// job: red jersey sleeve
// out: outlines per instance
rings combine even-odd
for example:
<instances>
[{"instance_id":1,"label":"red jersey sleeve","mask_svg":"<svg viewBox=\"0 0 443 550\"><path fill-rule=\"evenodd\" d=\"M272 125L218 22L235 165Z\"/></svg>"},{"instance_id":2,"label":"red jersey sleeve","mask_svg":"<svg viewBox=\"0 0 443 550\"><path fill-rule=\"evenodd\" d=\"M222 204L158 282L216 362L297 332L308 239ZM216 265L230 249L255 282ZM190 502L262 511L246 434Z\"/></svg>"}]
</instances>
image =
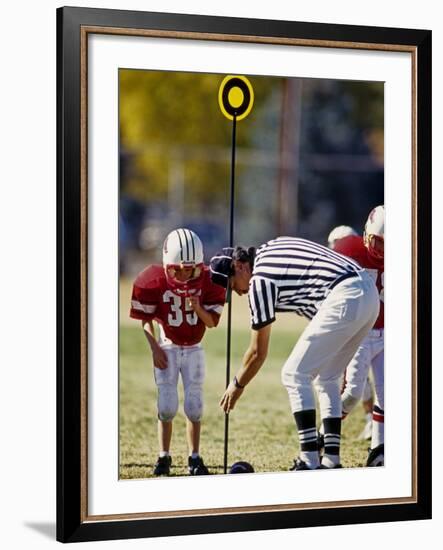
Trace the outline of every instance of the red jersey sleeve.
<instances>
[{"instance_id":1,"label":"red jersey sleeve","mask_svg":"<svg viewBox=\"0 0 443 550\"><path fill-rule=\"evenodd\" d=\"M160 287L158 283L155 270L148 268L140 274L135 281L133 286L131 300L130 317L136 319L147 321L151 321L155 318L158 305L160 298Z\"/></svg>"}]
</instances>

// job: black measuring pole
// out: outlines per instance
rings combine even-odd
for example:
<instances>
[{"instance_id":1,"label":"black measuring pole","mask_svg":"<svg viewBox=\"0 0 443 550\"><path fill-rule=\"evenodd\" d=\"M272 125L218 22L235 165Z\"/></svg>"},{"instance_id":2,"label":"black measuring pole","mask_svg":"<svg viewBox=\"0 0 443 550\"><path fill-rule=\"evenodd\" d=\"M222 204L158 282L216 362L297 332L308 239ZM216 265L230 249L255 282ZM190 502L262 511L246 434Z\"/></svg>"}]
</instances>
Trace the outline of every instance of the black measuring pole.
<instances>
[{"instance_id":1,"label":"black measuring pole","mask_svg":"<svg viewBox=\"0 0 443 550\"><path fill-rule=\"evenodd\" d=\"M235 113L233 117L232 138L231 173L230 200L230 223L229 246L233 248L234 238L234 210L235 188L235 163L236 141L236 117ZM231 339L232 298L232 292L228 284L227 295L228 306L227 329L227 354L226 377L226 389L230 382ZM224 473L227 474L228 456L228 444L229 422L229 413L225 413L225 424L224 447Z\"/></svg>"},{"instance_id":2,"label":"black measuring pole","mask_svg":"<svg viewBox=\"0 0 443 550\"><path fill-rule=\"evenodd\" d=\"M233 119L232 138L232 142L231 165L231 176L230 199L230 227L229 246L233 248L234 236L234 212L235 190L235 164L236 142L236 132L237 118L235 113Z\"/></svg>"}]
</instances>

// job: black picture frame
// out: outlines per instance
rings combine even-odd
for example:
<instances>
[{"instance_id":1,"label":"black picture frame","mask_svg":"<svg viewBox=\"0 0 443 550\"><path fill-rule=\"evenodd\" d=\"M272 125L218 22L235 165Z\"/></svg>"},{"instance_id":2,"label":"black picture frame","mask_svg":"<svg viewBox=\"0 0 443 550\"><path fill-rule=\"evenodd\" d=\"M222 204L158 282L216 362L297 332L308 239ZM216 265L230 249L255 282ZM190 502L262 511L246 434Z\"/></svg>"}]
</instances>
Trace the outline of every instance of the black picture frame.
<instances>
[{"instance_id":1,"label":"black picture frame","mask_svg":"<svg viewBox=\"0 0 443 550\"><path fill-rule=\"evenodd\" d=\"M316 23L250 19L68 7L57 9L57 339L57 541L68 542L287 528L424 519L431 518L431 218L431 31L407 29L324 24ZM84 251L87 235L85 216L87 209L87 190L83 184L87 164L85 138L85 99L82 86L82 61L88 53L84 51L84 38L92 27L119 34L117 29L177 33L202 33L207 36L221 35L232 41L241 36L269 38L275 41L294 40L306 45L320 40L326 48L340 44L364 49L382 45L391 50L404 47L415 55L415 107L413 137L415 152L413 175L415 179L414 193L413 250L415 266L413 296L413 337L416 363L415 386L415 499L411 501L340 507L224 513L195 515L128 519L88 519L85 486L87 479L85 430L87 402L87 376L84 368L87 346L87 329L85 318L87 303L87 263Z\"/></svg>"}]
</instances>

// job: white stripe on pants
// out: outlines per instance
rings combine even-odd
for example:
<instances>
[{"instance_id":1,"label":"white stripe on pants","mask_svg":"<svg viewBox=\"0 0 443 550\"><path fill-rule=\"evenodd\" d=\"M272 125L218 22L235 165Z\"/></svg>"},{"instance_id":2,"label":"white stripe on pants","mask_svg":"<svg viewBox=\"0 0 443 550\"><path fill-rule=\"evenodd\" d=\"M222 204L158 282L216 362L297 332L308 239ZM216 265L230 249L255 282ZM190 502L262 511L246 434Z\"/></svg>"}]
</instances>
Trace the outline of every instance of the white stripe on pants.
<instances>
[{"instance_id":1,"label":"white stripe on pants","mask_svg":"<svg viewBox=\"0 0 443 550\"><path fill-rule=\"evenodd\" d=\"M302 410L315 409L315 399L312 381L318 376L316 381L322 418L341 417L340 381L344 371L361 342L373 325L379 313L379 295L374 282L366 271L362 271L359 276L346 279L333 288L312 320L302 334L282 369L282 381L288 392L292 413Z\"/></svg>"}]
</instances>

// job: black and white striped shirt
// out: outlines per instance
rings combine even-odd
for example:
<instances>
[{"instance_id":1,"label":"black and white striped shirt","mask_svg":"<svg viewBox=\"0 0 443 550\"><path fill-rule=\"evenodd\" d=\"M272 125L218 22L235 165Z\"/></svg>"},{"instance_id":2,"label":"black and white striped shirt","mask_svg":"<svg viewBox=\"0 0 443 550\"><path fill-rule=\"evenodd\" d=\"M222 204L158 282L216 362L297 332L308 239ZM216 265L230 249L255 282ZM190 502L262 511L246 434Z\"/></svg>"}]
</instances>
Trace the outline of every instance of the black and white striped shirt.
<instances>
[{"instance_id":1,"label":"black and white striped shirt","mask_svg":"<svg viewBox=\"0 0 443 550\"><path fill-rule=\"evenodd\" d=\"M262 245L257 251L248 293L252 329L259 329L274 321L276 312L291 311L310 319L315 316L321 304L334 286L346 278L354 276L362 269L358 263L323 246L301 238L285 237L279 237Z\"/></svg>"}]
</instances>

